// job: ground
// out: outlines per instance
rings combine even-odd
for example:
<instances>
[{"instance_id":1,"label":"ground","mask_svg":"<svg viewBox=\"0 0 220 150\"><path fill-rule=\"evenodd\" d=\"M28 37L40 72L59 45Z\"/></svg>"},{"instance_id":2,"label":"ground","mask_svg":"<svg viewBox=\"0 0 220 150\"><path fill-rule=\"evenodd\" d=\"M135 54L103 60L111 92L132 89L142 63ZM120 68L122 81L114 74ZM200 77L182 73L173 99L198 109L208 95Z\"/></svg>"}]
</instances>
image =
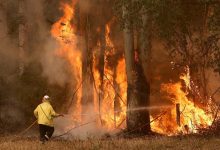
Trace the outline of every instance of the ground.
<instances>
[{"instance_id":1,"label":"ground","mask_svg":"<svg viewBox=\"0 0 220 150\"><path fill-rule=\"evenodd\" d=\"M180 150L220 150L220 137L212 136L188 136L180 137L182 136L174 137L150 137L134 138L130 139L120 138L96 139L89 138L85 140L79 140L75 139L69 140L64 140L60 139L56 140L52 140L44 144L41 144L36 137L27 138L21 137L14 137L9 136L5 137L0 137L0 149L3 150L60 150L109 150L128 150L132 149L139 150L165 150L169 149Z\"/></svg>"}]
</instances>

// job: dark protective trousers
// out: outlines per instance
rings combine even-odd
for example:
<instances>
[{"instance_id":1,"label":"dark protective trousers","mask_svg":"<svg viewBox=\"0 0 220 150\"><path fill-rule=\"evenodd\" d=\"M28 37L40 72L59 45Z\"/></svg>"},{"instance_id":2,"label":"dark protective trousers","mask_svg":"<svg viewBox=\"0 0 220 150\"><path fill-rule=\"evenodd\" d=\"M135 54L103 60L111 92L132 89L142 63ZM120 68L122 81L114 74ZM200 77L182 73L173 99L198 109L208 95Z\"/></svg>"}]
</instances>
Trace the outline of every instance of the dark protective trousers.
<instances>
[{"instance_id":1,"label":"dark protective trousers","mask_svg":"<svg viewBox=\"0 0 220 150\"><path fill-rule=\"evenodd\" d=\"M40 141L45 141L50 140L47 138L51 138L54 132L54 127L52 127L45 125L39 124L39 129L40 137Z\"/></svg>"}]
</instances>

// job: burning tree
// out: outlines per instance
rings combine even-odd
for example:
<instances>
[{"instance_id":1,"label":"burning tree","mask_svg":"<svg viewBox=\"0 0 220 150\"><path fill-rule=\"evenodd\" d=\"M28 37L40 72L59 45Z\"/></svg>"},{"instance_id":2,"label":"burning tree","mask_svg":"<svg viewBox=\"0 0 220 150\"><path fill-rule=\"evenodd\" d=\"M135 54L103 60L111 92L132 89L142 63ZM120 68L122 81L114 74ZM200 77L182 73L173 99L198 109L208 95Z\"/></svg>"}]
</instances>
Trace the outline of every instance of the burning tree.
<instances>
[{"instance_id":1,"label":"burning tree","mask_svg":"<svg viewBox=\"0 0 220 150\"><path fill-rule=\"evenodd\" d=\"M126 69L127 79L128 85L127 94L127 110L128 108L127 117L127 127L129 132L142 133L142 134L146 133L150 131L150 118L148 110L140 111L133 111L133 109L136 109L141 107L145 107L149 106L150 85L149 80L147 80L144 74L143 66L141 62L143 63L143 56L142 56L144 52L140 53L142 51L146 51L146 47L143 39L145 35L146 34L144 30L142 30L142 42L141 40L142 47L141 51L135 51L134 46L134 34L133 25L129 14L129 10L130 10L133 4L131 0L130 2L122 4L122 11L124 22L124 30L123 28L124 36L125 51ZM146 22L144 22L144 27L143 27L145 30ZM150 50L148 49L147 49L148 52ZM144 39L147 40L149 39Z\"/></svg>"}]
</instances>

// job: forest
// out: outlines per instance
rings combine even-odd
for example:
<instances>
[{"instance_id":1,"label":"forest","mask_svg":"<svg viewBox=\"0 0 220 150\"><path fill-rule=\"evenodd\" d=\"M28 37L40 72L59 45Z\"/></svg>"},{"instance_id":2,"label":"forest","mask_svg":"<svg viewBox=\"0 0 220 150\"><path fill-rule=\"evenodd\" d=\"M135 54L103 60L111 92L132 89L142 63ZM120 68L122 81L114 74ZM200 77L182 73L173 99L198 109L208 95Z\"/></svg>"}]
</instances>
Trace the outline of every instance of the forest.
<instances>
[{"instance_id":1,"label":"forest","mask_svg":"<svg viewBox=\"0 0 220 150\"><path fill-rule=\"evenodd\" d=\"M64 114L64 118L55 119L55 131L58 135L66 132L65 137L71 136L75 137L100 136L112 137L169 136L175 136L220 134L220 24L220 0L215 0L0 0L0 135L14 135L24 130L36 120L33 111L41 101L44 95L49 95L52 100L52 104L57 112ZM34 131L36 126L28 131L33 136L37 135ZM72 131L71 127L78 128Z\"/></svg>"}]
</instances>

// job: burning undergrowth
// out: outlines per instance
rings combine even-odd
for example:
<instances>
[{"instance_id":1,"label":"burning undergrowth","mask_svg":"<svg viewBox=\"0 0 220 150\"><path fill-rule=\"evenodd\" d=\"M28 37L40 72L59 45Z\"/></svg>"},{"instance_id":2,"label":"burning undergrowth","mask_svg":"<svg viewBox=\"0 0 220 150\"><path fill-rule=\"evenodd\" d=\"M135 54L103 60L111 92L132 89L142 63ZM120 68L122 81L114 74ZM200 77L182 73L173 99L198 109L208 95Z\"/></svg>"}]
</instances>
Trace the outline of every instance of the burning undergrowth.
<instances>
[{"instance_id":1,"label":"burning undergrowth","mask_svg":"<svg viewBox=\"0 0 220 150\"><path fill-rule=\"evenodd\" d=\"M213 110L213 107L217 108L216 104L212 103L211 98L208 104L203 104L197 99L191 95L190 94L193 90L191 86L192 81L190 78L189 72L189 68L187 67L186 66L185 73L181 74L180 77L179 82L170 83L162 84L161 87L161 92L162 92L164 96L162 98L165 100L170 102L171 106L171 108L167 110L167 113L159 119L157 121L153 122L153 124L152 128L157 132L168 135L183 134L198 133L200 129L205 128L207 128L212 125L212 124L214 120L214 116L213 112L216 112L216 110ZM156 127L155 129L153 128Z\"/></svg>"}]
</instances>

